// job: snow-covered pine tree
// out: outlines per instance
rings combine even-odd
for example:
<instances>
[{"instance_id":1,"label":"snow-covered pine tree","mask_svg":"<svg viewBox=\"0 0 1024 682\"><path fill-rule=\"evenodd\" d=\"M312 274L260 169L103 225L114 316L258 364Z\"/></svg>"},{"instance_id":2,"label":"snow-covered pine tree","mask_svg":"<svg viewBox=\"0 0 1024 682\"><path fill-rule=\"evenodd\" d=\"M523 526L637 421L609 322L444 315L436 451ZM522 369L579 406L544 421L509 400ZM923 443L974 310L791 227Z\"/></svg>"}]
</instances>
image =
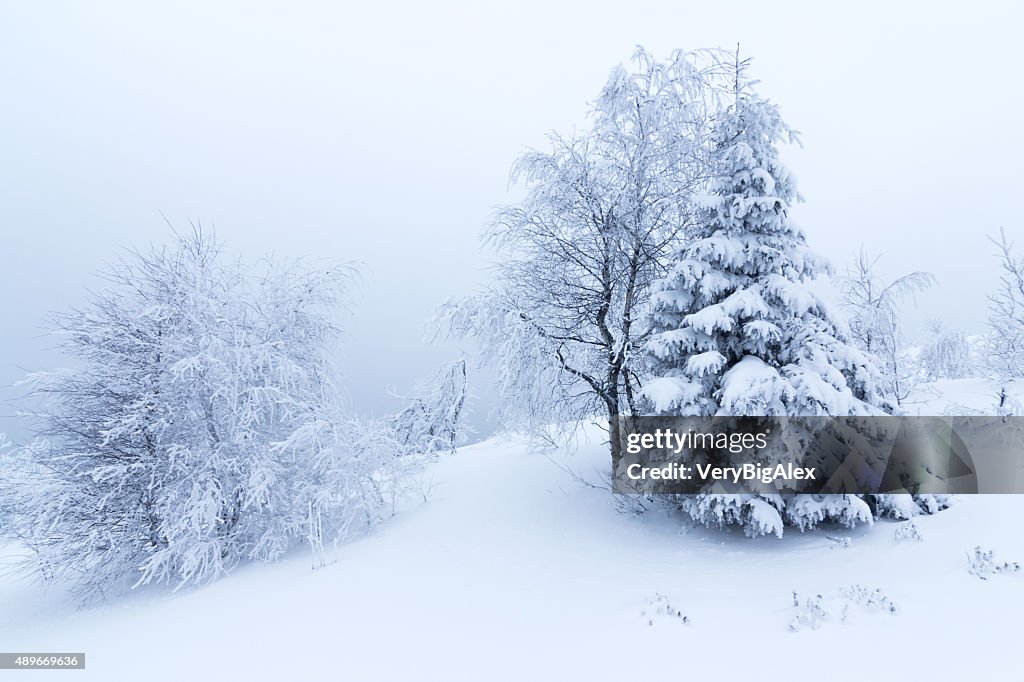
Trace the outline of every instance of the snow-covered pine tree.
<instances>
[{"instance_id":1,"label":"snow-covered pine tree","mask_svg":"<svg viewBox=\"0 0 1024 682\"><path fill-rule=\"evenodd\" d=\"M652 320L655 331L645 347L653 357L654 378L646 383L643 391L655 413L686 416L869 415L881 413L876 387L880 377L871 360L845 339L842 324L806 284L828 268L808 247L802 233L790 218L790 209L799 198L795 179L779 159L778 144L794 139L795 133L784 123L775 105L757 95L745 75L747 63L736 60L735 104L721 115L716 135L718 170L705 203L702 222L654 293ZM701 494L679 497L680 506L696 520L711 525L740 524L748 534L782 533L784 523L807 529L828 518L851 524L872 521L869 506L857 496L772 496Z\"/></svg>"}]
</instances>

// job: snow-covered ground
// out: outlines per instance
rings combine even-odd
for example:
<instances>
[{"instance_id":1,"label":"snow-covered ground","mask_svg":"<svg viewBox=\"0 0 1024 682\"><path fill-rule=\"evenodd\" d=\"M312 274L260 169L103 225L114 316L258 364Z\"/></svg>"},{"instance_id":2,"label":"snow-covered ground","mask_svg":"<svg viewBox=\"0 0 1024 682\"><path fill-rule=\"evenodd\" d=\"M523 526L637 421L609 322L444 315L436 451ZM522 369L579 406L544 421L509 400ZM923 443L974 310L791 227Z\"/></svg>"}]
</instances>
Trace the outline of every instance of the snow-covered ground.
<instances>
[{"instance_id":1,"label":"snow-covered ground","mask_svg":"<svg viewBox=\"0 0 1024 682\"><path fill-rule=\"evenodd\" d=\"M0 651L85 651L87 671L20 673L34 679L119 680L557 680L692 679L708 675L718 679L1015 679L1024 663L1020 647L1020 607L1024 602L1024 573L997 574L984 581L968 572L967 554L978 544L995 551L997 560L1024 561L1024 496L964 496L949 511L915 520L924 541L894 538L900 522L884 521L851 530L836 527L750 540L739 533L698 528L660 512L638 515L619 513L608 491L582 484L570 471L599 484L607 456L596 433L574 453L531 451L520 441L498 438L465 448L432 466L423 476L428 499L396 516L374 535L340 548L334 564L312 572L308 555L300 552L274 565L249 565L210 587L173 594L149 589L89 610L75 610L59 592L8 579L0 583ZM815 618L803 605L820 595L829 615ZM989 401L991 389L964 384L962 394ZM805 618L795 632L788 626L802 614ZM792 606L796 589L802 608Z\"/></svg>"}]
</instances>

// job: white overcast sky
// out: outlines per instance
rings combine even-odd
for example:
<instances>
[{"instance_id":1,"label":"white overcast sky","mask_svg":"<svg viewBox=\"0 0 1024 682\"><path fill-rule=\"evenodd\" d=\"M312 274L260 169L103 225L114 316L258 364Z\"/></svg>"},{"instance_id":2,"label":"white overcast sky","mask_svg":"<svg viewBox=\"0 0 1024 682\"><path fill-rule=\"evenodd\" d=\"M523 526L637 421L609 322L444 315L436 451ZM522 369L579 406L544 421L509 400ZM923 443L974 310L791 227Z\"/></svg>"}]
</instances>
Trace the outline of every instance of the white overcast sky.
<instances>
[{"instance_id":1,"label":"white overcast sky","mask_svg":"<svg viewBox=\"0 0 1024 682\"><path fill-rule=\"evenodd\" d=\"M925 268L939 277L940 286L918 298L913 324L933 315L967 331L981 330L997 275L986 236L1003 226L1024 243L1024 228L1017 209L1022 153L1019 32L1024 14L1015 2L689 2L444 2L114 3L4 2L0 13L0 385L56 360L39 337L41 317L81 301L92 275L125 246L143 246L168 236L161 213L178 226L200 218L234 249L254 258L269 251L360 260L366 269L344 361L352 397L361 409L379 413L395 406L385 387L404 388L455 352L421 343L422 321L447 297L469 293L484 280L491 255L479 247L479 230L495 205L515 197L507 191L507 170L524 147L543 145L545 131L585 125L585 113L612 66L628 59L637 43L662 56L675 47L743 46L766 93L803 135L804 148L785 152L807 201L796 214L812 245L840 266L862 244L885 255L880 265L891 274ZM18 431L12 419L0 420L0 430Z\"/></svg>"}]
</instances>

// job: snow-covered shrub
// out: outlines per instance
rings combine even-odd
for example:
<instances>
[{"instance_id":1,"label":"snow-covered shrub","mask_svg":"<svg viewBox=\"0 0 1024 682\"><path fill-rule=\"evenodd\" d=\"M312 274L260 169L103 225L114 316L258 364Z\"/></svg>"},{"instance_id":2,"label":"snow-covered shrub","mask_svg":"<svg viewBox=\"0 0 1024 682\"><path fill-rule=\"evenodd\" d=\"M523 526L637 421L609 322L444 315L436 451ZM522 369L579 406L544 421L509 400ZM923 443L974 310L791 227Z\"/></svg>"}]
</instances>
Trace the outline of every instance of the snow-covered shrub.
<instances>
[{"instance_id":1,"label":"snow-covered shrub","mask_svg":"<svg viewBox=\"0 0 1024 682\"><path fill-rule=\"evenodd\" d=\"M994 557L994 551L977 545L972 551L967 554L969 566L968 570L970 574L974 575L983 580L987 580L990 575L1019 572L1021 567L1019 562L997 562Z\"/></svg>"},{"instance_id":2,"label":"snow-covered shrub","mask_svg":"<svg viewBox=\"0 0 1024 682\"><path fill-rule=\"evenodd\" d=\"M669 598L665 595L657 592L654 597L648 599L647 605L640 613L641 617L647 621L648 626L653 626L656 621L666 619L687 625L690 621L689 617L683 613L683 611L673 606Z\"/></svg>"},{"instance_id":3,"label":"snow-covered shrub","mask_svg":"<svg viewBox=\"0 0 1024 682\"><path fill-rule=\"evenodd\" d=\"M798 591L794 590L792 594L793 615L788 625L789 631L796 632L806 628L817 630L824 624L837 621L846 624L856 609L869 612L879 612L897 615L899 607L879 588L872 589L859 585L854 585L840 589L827 597L820 594L803 599Z\"/></svg>"},{"instance_id":4,"label":"snow-covered shrub","mask_svg":"<svg viewBox=\"0 0 1024 682\"><path fill-rule=\"evenodd\" d=\"M836 548L848 549L853 546L852 538L848 536L826 536L826 539L829 541L831 549L838 549Z\"/></svg>"},{"instance_id":5,"label":"snow-covered shrub","mask_svg":"<svg viewBox=\"0 0 1024 682\"><path fill-rule=\"evenodd\" d=\"M820 593L801 602L799 591L793 590L793 605L794 614L788 626L789 630L795 632L807 627L817 630L830 614L825 604L824 598Z\"/></svg>"},{"instance_id":6,"label":"snow-covered shrub","mask_svg":"<svg viewBox=\"0 0 1024 682\"><path fill-rule=\"evenodd\" d=\"M400 441L387 423L364 419L342 413L332 404L328 412L300 427L286 440L277 445L280 453L294 458L295 462L307 461L308 470L299 482L297 499L306 503L306 509L297 509L295 534L308 542L313 554L313 566L320 567L332 561L328 548L336 549L338 544L375 526L381 517L393 513L409 476L419 469L420 463Z\"/></svg>"},{"instance_id":7,"label":"snow-covered shrub","mask_svg":"<svg viewBox=\"0 0 1024 682\"><path fill-rule=\"evenodd\" d=\"M970 376L972 368L971 345L965 333L948 329L939 321L933 321L929 327L929 341L922 347L919 362L925 378L930 381L941 379L958 379Z\"/></svg>"},{"instance_id":8,"label":"snow-covered shrub","mask_svg":"<svg viewBox=\"0 0 1024 682\"><path fill-rule=\"evenodd\" d=\"M898 525L894 533L894 539L899 540L911 540L921 542L924 538L914 520L911 520Z\"/></svg>"},{"instance_id":9,"label":"snow-covered shrub","mask_svg":"<svg viewBox=\"0 0 1024 682\"><path fill-rule=\"evenodd\" d=\"M110 286L92 295L88 306L52 318L51 330L74 363L70 369L33 375L30 384L44 406L36 416L37 438L19 450L24 464L6 473L0 487L15 509L14 531L33 552L30 569L68 579L81 599L88 600L138 584L194 585L215 579L245 560L272 560L306 538L316 547L372 526L385 506L380 487L389 485L389 469L398 445L374 442L375 435L344 416L329 357L339 337L335 321L349 275L344 267L265 261L252 268L224 256L212 237L197 231L168 247L130 253L104 277Z\"/></svg>"},{"instance_id":10,"label":"snow-covered shrub","mask_svg":"<svg viewBox=\"0 0 1024 682\"><path fill-rule=\"evenodd\" d=\"M852 604L883 611L895 616L898 612L898 606L879 588L872 589L856 584L840 590L839 594L847 606ZM844 621L848 613L844 606Z\"/></svg>"},{"instance_id":11,"label":"snow-covered shrub","mask_svg":"<svg viewBox=\"0 0 1024 682\"><path fill-rule=\"evenodd\" d=\"M407 406L389 421L402 445L409 449L424 453L431 453L455 450L456 446L464 442L467 434L464 421L467 396L466 360L459 360L441 367L430 380L418 382L405 398L408 402Z\"/></svg>"}]
</instances>

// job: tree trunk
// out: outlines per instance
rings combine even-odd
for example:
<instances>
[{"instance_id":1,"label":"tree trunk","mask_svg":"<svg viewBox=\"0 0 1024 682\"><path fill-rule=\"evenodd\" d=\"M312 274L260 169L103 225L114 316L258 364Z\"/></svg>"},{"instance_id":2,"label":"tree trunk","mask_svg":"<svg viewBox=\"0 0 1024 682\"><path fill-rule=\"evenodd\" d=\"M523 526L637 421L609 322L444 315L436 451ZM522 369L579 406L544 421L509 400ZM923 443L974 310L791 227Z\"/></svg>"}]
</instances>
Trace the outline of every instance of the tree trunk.
<instances>
[{"instance_id":1,"label":"tree trunk","mask_svg":"<svg viewBox=\"0 0 1024 682\"><path fill-rule=\"evenodd\" d=\"M617 404L608 403L608 429L609 445L611 456L611 472L613 485L618 473L618 469L622 458L621 443L621 435L620 412Z\"/></svg>"}]
</instances>

